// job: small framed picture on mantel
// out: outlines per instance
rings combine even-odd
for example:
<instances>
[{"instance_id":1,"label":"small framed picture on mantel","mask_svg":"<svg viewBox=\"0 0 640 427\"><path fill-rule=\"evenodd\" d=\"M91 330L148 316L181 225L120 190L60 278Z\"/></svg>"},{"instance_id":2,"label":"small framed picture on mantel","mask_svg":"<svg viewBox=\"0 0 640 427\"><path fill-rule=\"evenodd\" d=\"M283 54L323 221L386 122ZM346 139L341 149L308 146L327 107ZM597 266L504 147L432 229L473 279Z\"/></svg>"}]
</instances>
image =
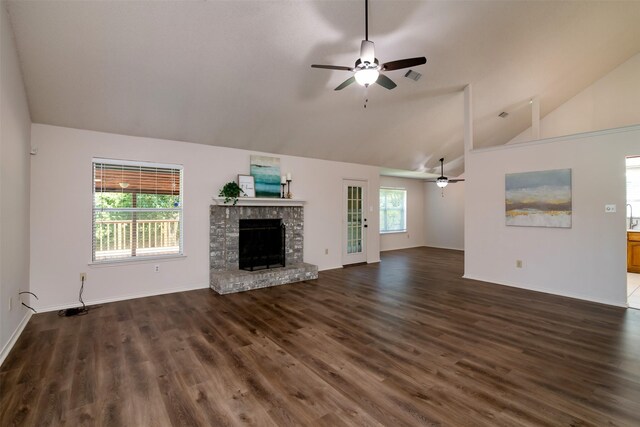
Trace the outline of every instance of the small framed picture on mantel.
<instances>
[{"instance_id":1,"label":"small framed picture on mantel","mask_svg":"<svg viewBox=\"0 0 640 427\"><path fill-rule=\"evenodd\" d=\"M244 193L240 197L255 197L255 181L253 175L242 175L238 174L238 185Z\"/></svg>"}]
</instances>

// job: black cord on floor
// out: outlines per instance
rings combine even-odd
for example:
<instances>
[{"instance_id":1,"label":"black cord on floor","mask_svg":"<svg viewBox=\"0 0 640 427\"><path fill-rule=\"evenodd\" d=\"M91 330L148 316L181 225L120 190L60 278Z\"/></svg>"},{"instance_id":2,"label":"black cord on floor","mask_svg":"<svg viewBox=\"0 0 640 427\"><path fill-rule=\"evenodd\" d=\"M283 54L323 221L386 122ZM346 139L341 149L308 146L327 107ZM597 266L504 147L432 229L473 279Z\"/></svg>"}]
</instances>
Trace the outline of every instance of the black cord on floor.
<instances>
[{"instance_id":1,"label":"black cord on floor","mask_svg":"<svg viewBox=\"0 0 640 427\"><path fill-rule=\"evenodd\" d=\"M20 290L19 295L25 294L29 294L34 296L37 300L39 299L35 293L28 291L21 291ZM28 305L21 301L21 304L27 308L31 310L35 313L37 313L37 311L32 307Z\"/></svg>"},{"instance_id":2,"label":"black cord on floor","mask_svg":"<svg viewBox=\"0 0 640 427\"><path fill-rule=\"evenodd\" d=\"M81 281L81 285L79 293L79 300L83 306L80 308L78 307L60 310L58 312L58 316L65 317L78 316L85 315L89 313L89 308L87 308L82 298L82 293L83 295L85 277L82 275Z\"/></svg>"},{"instance_id":3,"label":"black cord on floor","mask_svg":"<svg viewBox=\"0 0 640 427\"><path fill-rule=\"evenodd\" d=\"M24 294L28 294L32 295L37 299L39 299L35 293L28 291L20 291L19 294L20 295Z\"/></svg>"},{"instance_id":4,"label":"black cord on floor","mask_svg":"<svg viewBox=\"0 0 640 427\"><path fill-rule=\"evenodd\" d=\"M35 313L37 313L37 311L32 307L28 305L23 302L21 302L22 305L31 310Z\"/></svg>"},{"instance_id":5,"label":"black cord on floor","mask_svg":"<svg viewBox=\"0 0 640 427\"><path fill-rule=\"evenodd\" d=\"M83 311L87 311L86 305L85 304L82 298L84 287L85 276L83 275L81 279L81 285L79 293L79 300L82 304L82 309Z\"/></svg>"}]
</instances>

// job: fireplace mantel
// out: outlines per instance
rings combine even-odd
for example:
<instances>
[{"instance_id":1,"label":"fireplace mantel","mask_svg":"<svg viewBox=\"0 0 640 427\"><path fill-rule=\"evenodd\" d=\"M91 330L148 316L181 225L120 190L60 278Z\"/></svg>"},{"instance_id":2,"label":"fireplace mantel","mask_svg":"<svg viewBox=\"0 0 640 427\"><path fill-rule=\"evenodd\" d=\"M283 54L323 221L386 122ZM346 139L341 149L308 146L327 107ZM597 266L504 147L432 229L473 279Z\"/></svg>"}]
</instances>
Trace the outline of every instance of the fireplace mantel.
<instances>
[{"instance_id":1,"label":"fireplace mantel","mask_svg":"<svg viewBox=\"0 0 640 427\"><path fill-rule=\"evenodd\" d=\"M269 198L239 197L236 206L302 206L306 204L306 201L302 200L294 199ZM213 197L213 201L214 201L216 205L233 207L233 203L229 203L225 204L224 201L226 199L219 197Z\"/></svg>"}]
</instances>

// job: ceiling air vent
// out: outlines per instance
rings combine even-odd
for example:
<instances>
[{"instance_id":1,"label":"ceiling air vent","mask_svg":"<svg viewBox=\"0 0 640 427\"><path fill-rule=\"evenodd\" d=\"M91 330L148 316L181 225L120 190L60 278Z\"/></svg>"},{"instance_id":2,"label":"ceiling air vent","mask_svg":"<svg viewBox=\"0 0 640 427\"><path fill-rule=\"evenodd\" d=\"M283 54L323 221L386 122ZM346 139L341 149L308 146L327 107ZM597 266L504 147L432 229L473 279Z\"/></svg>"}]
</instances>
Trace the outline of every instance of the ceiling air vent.
<instances>
[{"instance_id":1,"label":"ceiling air vent","mask_svg":"<svg viewBox=\"0 0 640 427\"><path fill-rule=\"evenodd\" d=\"M502 111L504 112L501 112L498 116L502 118L506 118L507 117L509 113Z\"/></svg>"},{"instance_id":2,"label":"ceiling air vent","mask_svg":"<svg viewBox=\"0 0 640 427\"><path fill-rule=\"evenodd\" d=\"M404 76L415 81L417 81L421 78L422 74L419 73L412 70L409 70Z\"/></svg>"}]
</instances>

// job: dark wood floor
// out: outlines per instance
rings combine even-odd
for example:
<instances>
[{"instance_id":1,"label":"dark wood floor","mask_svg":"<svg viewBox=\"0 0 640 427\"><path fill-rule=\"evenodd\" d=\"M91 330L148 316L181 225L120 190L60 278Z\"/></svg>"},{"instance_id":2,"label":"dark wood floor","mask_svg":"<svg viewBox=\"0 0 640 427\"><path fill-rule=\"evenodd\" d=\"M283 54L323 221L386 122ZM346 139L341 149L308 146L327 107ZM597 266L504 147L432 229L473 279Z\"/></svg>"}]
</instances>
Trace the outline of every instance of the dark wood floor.
<instances>
[{"instance_id":1,"label":"dark wood floor","mask_svg":"<svg viewBox=\"0 0 640 427\"><path fill-rule=\"evenodd\" d=\"M309 425L506 425L640 425L640 311L622 309L461 279L463 256L461 252L420 248L383 253L382 263L322 272L317 281L224 296L205 290L159 296L104 305L81 318L58 318L55 313L35 314L0 370L0 425L136 426Z\"/></svg>"}]
</instances>

